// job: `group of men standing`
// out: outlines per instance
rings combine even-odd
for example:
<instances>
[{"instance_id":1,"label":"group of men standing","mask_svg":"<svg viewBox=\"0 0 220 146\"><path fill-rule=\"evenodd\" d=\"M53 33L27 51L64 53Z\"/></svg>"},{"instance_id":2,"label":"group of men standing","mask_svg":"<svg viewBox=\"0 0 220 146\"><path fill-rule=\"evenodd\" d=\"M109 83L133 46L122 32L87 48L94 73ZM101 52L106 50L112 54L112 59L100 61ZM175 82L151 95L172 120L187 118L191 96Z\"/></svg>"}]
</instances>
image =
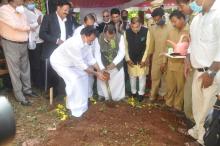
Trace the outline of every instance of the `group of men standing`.
<instances>
[{"instance_id":1,"label":"group of men standing","mask_svg":"<svg viewBox=\"0 0 220 146\"><path fill-rule=\"evenodd\" d=\"M219 30L213 29L219 26L220 21L219 17L220 9L216 7L220 2L217 0L197 0L193 1L187 0L177 0L177 3L181 12L175 11L170 14L170 22L175 26L170 28L164 22L163 14L161 9L156 9L152 14L152 16L156 25L152 25L149 32L151 37L149 46L150 50L148 54L153 54L151 75L152 83L151 96L150 98L155 99L155 95L159 93L158 88L159 87L166 90L165 98L165 102L168 107L172 107L178 111L181 111L184 104L184 111L187 117L196 123L193 128L189 129L188 134L197 140L197 142L187 143L187 145L204 145L203 137L205 132L204 125L205 119L208 113L212 108L216 101L216 95L219 99L220 86L219 77L219 42ZM169 52L169 47L175 48L180 42L189 42L188 54L185 59L179 58L172 58L158 55L162 52ZM164 70L164 66L166 66L166 71ZM162 79L165 75L165 80ZM157 45L164 45L165 47ZM160 80L159 83L156 81ZM159 64L157 68L157 63ZM165 83L165 86L162 84ZM161 76L162 72L163 76Z\"/></svg>"},{"instance_id":2,"label":"group of men standing","mask_svg":"<svg viewBox=\"0 0 220 146\"><path fill-rule=\"evenodd\" d=\"M88 98L92 96L91 92L93 88L94 76L97 76L97 90L100 99L118 101L125 98L125 79L124 64L123 60L126 53L127 59L130 63L128 71L131 80L132 92L136 97L136 78L139 77L139 89L137 98L141 101L143 100L143 96L145 92L145 87L147 70L145 65L146 55L147 28L141 26L140 18L136 17L131 19L131 27L126 30L122 29L123 24L120 19L120 11L115 8L111 10L111 16L114 16L114 21L110 21L104 25L102 32L98 34L98 38L94 37L95 36L93 31L97 29L93 27L96 19L93 14L89 14L84 17L84 24L76 29L72 37L55 49L50 58L50 61L53 68L64 80L66 85L67 102L67 106L71 111L72 115L79 117L88 109ZM93 33L84 34L83 33L88 31ZM138 52L135 48L139 48ZM108 76L104 76L107 72ZM126 37L123 36L126 32ZM109 15L104 13L102 14Z\"/></svg>"}]
</instances>

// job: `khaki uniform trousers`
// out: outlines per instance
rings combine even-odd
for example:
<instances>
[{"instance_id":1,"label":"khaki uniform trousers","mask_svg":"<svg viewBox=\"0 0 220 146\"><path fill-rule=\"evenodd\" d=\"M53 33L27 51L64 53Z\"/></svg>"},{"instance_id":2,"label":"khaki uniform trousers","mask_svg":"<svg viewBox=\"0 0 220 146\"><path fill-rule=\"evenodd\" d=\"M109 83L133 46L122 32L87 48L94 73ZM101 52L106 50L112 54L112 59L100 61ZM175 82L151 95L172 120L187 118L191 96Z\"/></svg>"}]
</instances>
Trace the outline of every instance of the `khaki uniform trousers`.
<instances>
[{"instance_id":1,"label":"khaki uniform trousers","mask_svg":"<svg viewBox=\"0 0 220 146\"><path fill-rule=\"evenodd\" d=\"M152 64L151 75L151 79L152 83L151 88L151 97L152 99L156 99L159 93L160 96L164 96L166 93L165 77L165 73L162 73L160 69L160 64L154 63Z\"/></svg>"},{"instance_id":2,"label":"khaki uniform trousers","mask_svg":"<svg viewBox=\"0 0 220 146\"><path fill-rule=\"evenodd\" d=\"M184 112L187 118L191 120L192 121L194 121L193 117L192 108L192 86L193 78L194 70L192 70L186 80L184 88Z\"/></svg>"},{"instance_id":3,"label":"khaki uniform trousers","mask_svg":"<svg viewBox=\"0 0 220 146\"><path fill-rule=\"evenodd\" d=\"M177 60L179 61L170 61L170 64L168 61L168 67L166 77L167 93L165 98L167 106L172 107L180 111L183 109L183 105L184 89L185 82L184 71L184 66L183 62L180 61L182 60Z\"/></svg>"}]
</instances>

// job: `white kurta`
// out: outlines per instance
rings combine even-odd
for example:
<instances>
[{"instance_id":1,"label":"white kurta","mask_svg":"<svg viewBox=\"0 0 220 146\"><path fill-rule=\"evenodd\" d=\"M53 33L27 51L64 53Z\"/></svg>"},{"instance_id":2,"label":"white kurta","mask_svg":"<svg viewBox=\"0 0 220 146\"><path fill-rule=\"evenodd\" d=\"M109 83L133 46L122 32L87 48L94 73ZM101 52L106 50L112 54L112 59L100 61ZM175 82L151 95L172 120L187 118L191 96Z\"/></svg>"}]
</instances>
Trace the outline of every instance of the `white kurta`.
<instances>
[{"instance_id":1,"label":"white kurta","mask_svg":"<svg viewBox=\"0 0 220 146\"><path fill-rule=\"evenodd\" d=\"M110 77L109 84L112 96L112 98L114 101L118 101L124 98L125 96L125 85L124 72L124 68L122 67L119 71L117 68L113 68L115 69L109 71L110 75ZM119 49L117 55L113 60L113 63L116 65L121 62L124 58L125 54L125 47L124 40L123 36L121 36L119 44ZM107 89L106 83L105 82L98 79L97 80L97 85L98 95L101 96L105 97L106 101L107 100L109 99L109 95ZM103 66L103 64L104 63L96 61L100 65L98 66ZM101 52L99 52L99 53L101 57Z\"/></svg>"},{"instance_id":2,"label":"white kurta","mask_svg":"<svg viewBox=\"0 0 220 146\"><path fill-rule=\"evenodd\" d=\"M81 36L73 36L57 48L52 54L50 58L51 65L53 68L58 74L60 76L64 79L66 86L66 91L67 97L66 104L67 108L71 110L72 115L76 117L80 117L88 108L89 85L88 75L84 70L88 68L88 66L93 65L97 62L95 60L93 57L91 47L83 43Z\"/></svg>"},{"instance_id":3,"label":"white kurta","mask_svg":"<svg viewBox=\"0 0 220 146\"><path fill-rule=\"evenodd\" d=\"M97 37L92 43L91 47L90 45L92 52L93 56L96 60L101 70L105 68L104 67L103 64L100 64L101 60L100 47ZM93 95L93 91L94 77L93 75L89 75L89 97L92 97ZM78 27L75 31L73 35L74 36L80 36L81 31L84 27L85 29L85 25L82 25Z\"/></svg>"},{"instance_id":4,"label":"white kurta","mask_svg":"<svg viewBox=\"0 0 220 146\"><path fill-rule=\"evenodd\" d=\"M41 19L43 19L43 15L41 11L37 9L34 10L34 12L31 11L26 8L25 7L24 15L25 13L28 23L32 29L36 30L34 31L30 31L29 36L29 49L34 49L36 48L36 44L38 43L42 43L43 41L43 40L39 38L39 34L40 26L37 21L40 16L41 16Z\"/></svg>"}]
</instances>

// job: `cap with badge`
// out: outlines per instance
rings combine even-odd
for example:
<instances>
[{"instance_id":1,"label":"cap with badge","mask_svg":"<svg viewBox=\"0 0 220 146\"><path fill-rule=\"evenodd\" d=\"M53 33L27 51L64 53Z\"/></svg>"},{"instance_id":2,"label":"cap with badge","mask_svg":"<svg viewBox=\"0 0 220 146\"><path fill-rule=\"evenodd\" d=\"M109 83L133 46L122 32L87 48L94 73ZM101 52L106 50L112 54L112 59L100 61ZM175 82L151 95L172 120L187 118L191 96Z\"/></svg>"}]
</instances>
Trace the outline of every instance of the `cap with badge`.
<instances>
[{"instance_id":1,"label":"cap with badge","mask_svg":"<svg viewBox=\"0 0 220 146\"><path fill-rule=\"evenodd\" d=\"M155 9L160 7L164 5L163 4L164 0L155 0L150 3L151 5L150 10L151 8L151 12Z\"/></svg>"},{"instance_id":2,"label":"cap with badge","mask_svg":"<svg viewBox=\"0 0 220 146\"><path fill-rule=\"evenodd\" d=\"M80 12L80 8L70 8L70 12L71 14L78 13Z\"/></svg>"}]
</instances>

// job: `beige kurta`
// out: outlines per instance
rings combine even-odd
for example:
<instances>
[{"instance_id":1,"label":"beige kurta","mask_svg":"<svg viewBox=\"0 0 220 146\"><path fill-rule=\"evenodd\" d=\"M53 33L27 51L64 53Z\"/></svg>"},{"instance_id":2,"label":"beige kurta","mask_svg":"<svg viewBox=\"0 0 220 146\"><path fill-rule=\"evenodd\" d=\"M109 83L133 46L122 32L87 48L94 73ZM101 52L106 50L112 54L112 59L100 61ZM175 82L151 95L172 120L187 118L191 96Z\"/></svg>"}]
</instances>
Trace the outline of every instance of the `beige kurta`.
<instances>
[{"instance_id":1,"label":"beige kurta","mask_svg":"<svg viewBox=\"0 0 220 146\"><path fill-rule=\"evenodd\" d=\"M130 76L134 76L134 77L147 75L149 71L149 67L146 66L141 68L140 65L133 65L133 66L132 68L129 64L128 67L128 73ZM130 59L128 51L128 45L126 37L126 33L124 33L125 47L125 60L127 61L131 60ZM147 57L147 47L142 58L142 62L145 62ZM149 36L150 35L147 35L146 44L148 44Z\"/></svg>"}]
</instances>

